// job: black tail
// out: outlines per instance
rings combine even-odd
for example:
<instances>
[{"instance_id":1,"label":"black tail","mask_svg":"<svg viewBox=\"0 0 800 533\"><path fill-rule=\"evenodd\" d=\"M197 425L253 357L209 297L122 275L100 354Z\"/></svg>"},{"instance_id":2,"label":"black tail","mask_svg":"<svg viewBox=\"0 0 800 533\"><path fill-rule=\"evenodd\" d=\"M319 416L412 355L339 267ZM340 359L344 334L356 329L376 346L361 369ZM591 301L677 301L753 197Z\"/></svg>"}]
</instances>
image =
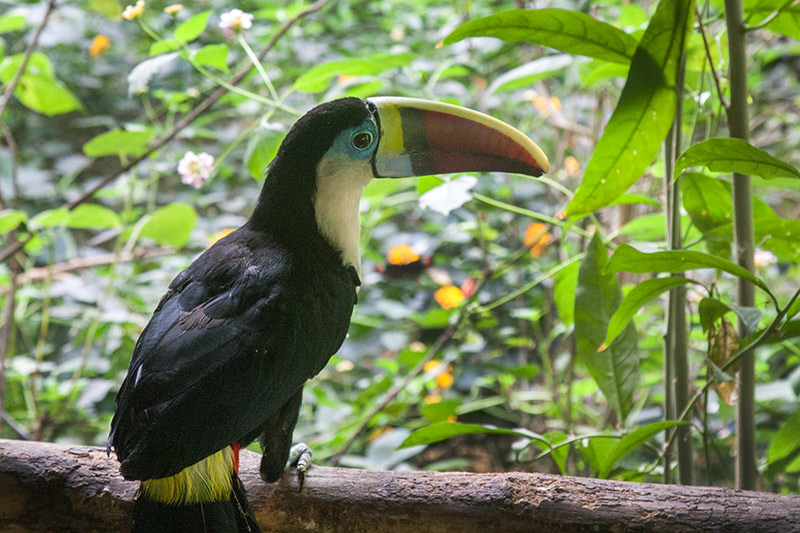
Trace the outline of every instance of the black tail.
<instances>
[{"instance_id":1,"label":"black tail","mask_svg":"<svg viewBox=\"0 0 800 533\"><path fill-rule=\"evenodd\" d=\"M245 490L235 472L232 476L232 489L230 499L226 501L203 502L184 505L165 504L147 499L146 495L140 493L134 505L132 533L257 533L261 531L246 497Z\"/></svg>"}]
</instances>

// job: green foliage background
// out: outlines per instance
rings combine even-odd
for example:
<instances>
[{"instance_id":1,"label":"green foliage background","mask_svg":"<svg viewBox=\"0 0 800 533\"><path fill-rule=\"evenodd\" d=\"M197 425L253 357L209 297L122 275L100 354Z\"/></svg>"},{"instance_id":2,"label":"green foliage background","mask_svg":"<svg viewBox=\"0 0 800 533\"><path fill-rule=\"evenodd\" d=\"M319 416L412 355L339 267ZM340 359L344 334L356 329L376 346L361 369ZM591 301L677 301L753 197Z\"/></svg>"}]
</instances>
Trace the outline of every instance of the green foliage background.
<instances>
[{"instance_id":1,"label":"green foliage background","mask_svg":"<svg viewBox=\"0 0 800 533\"><path fill-rule=\"evenodd\" d=\"M746 323L757 352L757 438L760 470L766 489L796 493L800 468L800 355L797 289L800 242L798 6L771 0L748 0L751 143L727 138L724 100L729 98L727 40L721 2L699 3L707 47L689 2L512 2L332 1L290 25L257 68L234 86L229 81L308 4L261 1L237 3L255 16L252 28L230 40L216 26L229 2L195 1L173 16L162 12L168 2L148 1L140 18L124 21L118 0L58 3L2 116L0 235L5 249L25 243L0 269L5 354L0 437L103 444L134 343L169 281L208 245L215 233L244 223L257 196L264 170L294 119L317 103L343 96L401 95L447 101L490 113L529 134L551 159L551 171L543 181L508 175L373 181L362 201L364 280L348 339L338 355L307 387L296 437L314 447L316 462L377 469L538 470L634 480L663 480L665 442L678 422L664 419L665 389L663 350L665 290L687 283L692 384L700 399L688 416L701 483L727 486L733 482L734 410L705 385L729 380L736 367L710 358L709 332L738 317ZM0 89L12 85L46 3L0 3ZM733 263L730 171L753 173L756 243L764 259L752 275ZM666 251L665 162L661 147L677 108L683 120L679 138L687 149L675 164L683 197L681 224L686 251ZM216 157L210 180L197 190L181 183L176 162L189 150ZM392 246L411 245L432 266L397 278L385 258ZM433 297L440 284L467 285L479 287L458 306L444 310ZM229 91L162 147L160 140L219 86ZM734 277L742 276L760 286L756 309L736 307ZM551 242L532 255L523 238L532 222L544 222ZM89 54L96 35L106 36L111 46L100 54ZM685 86L680 102L674 96L685 48ZM81 195L132 164L85 202ZM687 279L661 275L687 270Z\"/></svg>"}]
</instances>

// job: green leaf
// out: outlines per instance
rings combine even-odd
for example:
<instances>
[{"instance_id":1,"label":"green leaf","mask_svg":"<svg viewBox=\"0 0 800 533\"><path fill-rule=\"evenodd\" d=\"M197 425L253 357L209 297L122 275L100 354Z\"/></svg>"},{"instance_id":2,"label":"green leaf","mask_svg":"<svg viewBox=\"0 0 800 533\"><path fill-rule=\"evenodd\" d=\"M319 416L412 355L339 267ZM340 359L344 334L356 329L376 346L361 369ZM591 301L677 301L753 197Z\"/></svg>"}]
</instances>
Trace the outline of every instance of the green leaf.
<instances>
[{"instance_id":1,"label":"green leaf","mask_svg":"<svg viewBox=\"0 0 800 533\"><path fill-rule=\"evenodd\" d=\"M380 54L365 58L356 58L334 61L313 67L298 78L295 82L293 88L297 91L310 93L319 92L325 90L332 79L338 76L349 76L374 75L393 68L407 65L416 57L412 54Z\"/></svg>"},{"instance_id":2,"label":"green leaf","mask_svg":"<svg viewBox=\"0 0 800 533\"><path fill-rule=\"evenodd\" d=\"M31 56L24 73L20 78L19 83L14 91L14 96L25 106L39 113L49 116L53 116L76 110L83 109L81 103L55 76L53 68L49 58L40 52L34 52ZM21 65L25 54L17 54L0 62L0 81L7 84L13 79Z\"/></svg>"},{"instance_id":3,"label":"green leaf","mask_svg":"<svg viewBox=\"0 0 800 533\"><path fill-rule=\"evenodd\" d=\"M185 246L189 239L190 233L196 224L197 214L194 208L184 203L175 202L159 209L149 215L149 220L144 224L140 236L152 239L159 244L168 244L178 248Z\"/></svg>"},{"instance_id":4,"label":"green leaf","mask_svg":"<svg viewBox=\"0 0 800 533\"><path fill-rule=\"evenodd\" d=\"M266 168L275 156L285 135L285 131L281 128L273 127L265 127L263 126L258 128L250 138L244 158L246 162L247 168L253 178L260 180L264 178Z\"/></svg>"},{"instance_id":5,"label":"green leaf","mask_svg":"<svg viewBox=\"0 0 800 533\"><path fill-rule=\"evenodd\" d=\"M686 425L685 422L671 420L665 421L657 422L638 428L624 437L614 444L605 456L600 460L599 477L606 478L619 460L622 459L655 435L669 428L681 425Z\"/></svg>"},{"instance_id":6,"label":"green leaf","mask_svg":"<svg viewBox=\"0 0 800 533\"><path fill-rule=\"evenodd\" d=\"M633 394L638 384L640 359L637 350L636 332L632 323L628 323L621 335L603 351L597 352L606 337L611 317L621 302L622 296L617 277L604 271L608 261L606 247L596 233L587 249L585 257L581 262L575 298L575 333L577 352L602 392L621 420L625 420L633 404Z\"/></svg>"},{"instance_id":7,"label":"green leaf","mask_svg":"<svg viewBox=\"0 0 800 533\"><path fill-rule=\"evenodd\" d=\"M717 320L729 312L734 312L743 322L748 335L755 331L761 318L761 311L753 307L740 306L733 304L728 304L713 298L704 298L699 302L698 311L702 327L704 332L709 331Z\"/></svg>"},{"instance_id":8,"label":"green leaf","mask_svg":"<svg viewBox=\"0 0 800 533\"><path fill-rule=\"evenodd\" d=\"M420 413L425 417L432 422L441 422L445 421L450 417L456 415L456 410L461 403L459 400L445 400L434 403L420 405Z\"/></svg>"},{"instance_id":9,"label":"green leaf","mask_svg":"<svg viewBox=\"0 0 800 533\"><path fill-rule=\"evenodd\" d=\"M26 24L24 15L11 15L7 14L7 15L0 16L0 34L16 31L20 30L25 28Z\"/></svg>"},{"instance_id":10,"label":"green leaf","mask_svg":"<svg viewBox=\"0 0 800 533\"><path fill-rule=\"evenodd\" d=\"M713 268L722 270L731 274L748 280L769 293L767 285L759 278L742 267L725 259L702 252L685 250L669 251L647 253L641 252L626 244L621 244L610 259L606 268L609 273L624 271L638 273L655 273L662 272L675 273L704 268Z\"/></svg>"},{"instance_id":11,"label":"green leaf","mask_svg":"<svg viewBox=\"0 0 800 533\"><path fill-rule=\"evenodd\" d=\"M571 325L574 321L575 294L578 281L578 276L580 264L576 262L559 271L555 277L555 282L553 292L553 296L561 321L567 326Z\"/></svg>"},{"instance_id":12,"label":"green leaf","mask_svg":"<svg viewBox=\"0 0 800 533\"><path fill-rule=\"evenodd\" d=\"M765 151L755 147L740 139L732 138L718 138L702 141L691 146L676 160L674 175L676 176L684 169L694 166L704 166L715 172L734 172L750 175L756 175L766 179L785 177L800 178L800 171L788 164L772 156Z\"/></svg>"},{"instance_id":13,"label":"green leaf","mask_svg":"<svg viewBox=\"0 0 800 533\"><path fill-rule=\"evenodd\" d=\"M66 219L66 225L71 228L80 229L106 229L120 226L121 222L119 217L116 212L106 207L94 204L80 204L71 211Z\"/></svg>"},{"instance_id":14,"label":"green leaf","mask_svg":"<svg viewBox=\"0 0 800 533\"><path fill-rule=\"evenodd\" d=\"M109 18L115 20L120 20L122 10L118 0L90 0L89 5L91 8Z\"/></svg>"},{"instance_id":15,"label":"green leaf","mask_svg":"<svg viewBox=\"0 0 800 533\"><path fill-rule=\"evenodd\" d=\"M196 51L193 55L194 61L201 65L214 67L224 72L228 72L227 58L229 51L229 47L225 44L210 44L212 45L207 45Z\"/></svg>"},{"instance_id":16,"label":"green leaf","mask_svg":"<svg viewBox=\"0 0 800 533\"><path fill-rule=\"evenodd\" d=\"M656 213L638 216L624 225L619 231L620 234L630 236L632 240L639 241L656 242L663 242L666 237L666 218L664 213ZM682 233L686 241L690 241L696 238L700 238L701 234L694 228L691 225L689 217L685 216L681 216L681 225Z\"/></svg>"},{"instance_id":17,"label":"green leaf","mask_svg":"<svg viewBox=\"0 0 800 533\"><path fill-rule=\"evenodd\" d=\"M466 22L460 26L444 39L443 44L450 44L469 37L495 37L508 42L516 42L527 41L557 49L573 55L582 55L619 63L629 63L634 54L637 44L635 39L620 29L580 12L560 9L539 9L537 10L513 10Z\"/></svg>"},{"instance_id":18,"label":"green leaf","mask_svg":"<svg viewBox=\"0 0 800 533\"><path fill-rule=\"evenodd\" d=\"M191 17L179 25L175 31L175 39L184 43L189 43L201 35L206 28L211 11L210 10L206 10Z\"/></svg>"},{"instance_id":19,"label":"green leaf","mask_svg":"<svg viewBox=\"0 0 800 533\"><path fill-rule=\"evenodd\" d=\"M719 180L695 172L684 172L680 178L681 195L683 204L694 226L702 232L708 251L713 254L726 258L730 256L730 248L732 241L732 211L729 185Z\"/></svg>"},{"instance_id":20,"label":"green leaf","mask_svg":"<svg viewBox=\"0 0 800 533\"><path fill-rule=\"evenodd\" d=\"M630 72L616 108L607 125L587 166L583 182L566 208L564 213L569 216L587 214L606 206L638 180L656 156L672 124L676 103L674 87L681 55L693 15L691 0L677 0L673 2L660 2L657 9L632 59Z\"/></svg>"},{"instance_id":21,"label":"green leaf","mask_svg":"<svg viewBox=\"0 0 800 533\"><path fill-rule=\"evenodd\" d=\"M800 40L800 5L796 2L788 2L785 0L745 0L744 5L745 12L748 16L747 22L751 25L756 25L777 12L777 14L769 21L765 27L771 31L784 35L796 40Z\"/></svg>"},{"instance_id":22,"label":"green leaf","mask_svg":"<svg viewBox=\"0 0 800 533\"><path fill-rule=\"evenodd\" d=\"M69 211L63 207L47 210L39 213L32 218L30 222L31 226L41 228L50 228L59 226L65 223L69 215Z\"/></svg>"},{"instance_id":23,"label":"green leaf","mask_svg":"<svg viewBox=\"0 0 800 533\"><path fill-rule=\"evenodd\" d=\"M180 47L180 42L174 39L169 39L167 40L163 40L157 41L151 44L149 50L148 55L151 57L159 56L160 55L178 50Z\"/></svg>"},{"instance_id":24,"label":"green leaf","mask_svg":"<svg viewBox=\"0 0 800 533\"><path fill-rule=\"evenodd\" d=\"M86 155L90 157L100 157L112 155L116 155L120 157L129 156L137 157L147 152L148 145L154 134L153 130L149 128L139 131L127 131L117 128L96 136L83 145L83 150Z\"/></svg>"},{"instance_id":25,"label":"green leaf","mask_svg":"<svg viewBox=\"0 0 800 533\"><path fill-rule=\"evenodd\" d=\"M15 229L21 224L27 222L28 218L27 214L23 211L19 210L4 210L0 212L0 234L4 234Z\"/></svg>"},{"instance_id":26,"label":"green leaf","mask_svg":"<svg viewBox=\"0 0 800 533\"><path fill-rule=\"evenodd\" d=\"M486 434L509 435L517 436L536 440L547 441L538 434L521 429L515 430L499 428L489 425L467 424L455 422L438 422L416 430L404 440L398 448L405 448L416 445L433 443L448 439L455 436L469 434Z\"/></svg>"},{"instance_id":27,"label":"green leaf","mask_svg":"<svg viewBox=\"0 0 800 533\"><path fill-rule=\"evenodd\" d=\"M574 58L567 54L547 56L537 59L498 76L487 89L487 94L490 95L497 92L515 90L521 88L526 88L532 86L535 82L548 77L574 63Z\"/></svg>"},{"instance_id":28,"label":"green leaf","mask_svg":"<svg viewBox=\"0 0 800 533\"><path fill-rule=\"evenodd\" d=\"M660 207L661 203L657 200L653 198L638 194L629 193L625 193L616 198L610 205L619 205L636 204L640 203L653 206Z\"/></svg>"},{"instance_id":29,"label":"green leaf","mask_svg":"<svg viewBox=\"0 0 800 533\"><path fill-rule=\"evenodd\" d=\"M689 283L696 283L684 277L666 277L646 280L635 286L625 297L610 319L607 335L600 349L604 349L623 331L640 309L661 294L674 288Z\"/></svg>"},{"instance_id":30,"label":"green leaf","mask_svg":"<svg viewBox=\"0 0 800 533\"><path fill-rule=\"evenodd\" d=\"M768 450L767 458L769 463L773 463L782 460L800 448L800 410L791 415L786 421L775 436Z\"/></svg>"}]
</instances>

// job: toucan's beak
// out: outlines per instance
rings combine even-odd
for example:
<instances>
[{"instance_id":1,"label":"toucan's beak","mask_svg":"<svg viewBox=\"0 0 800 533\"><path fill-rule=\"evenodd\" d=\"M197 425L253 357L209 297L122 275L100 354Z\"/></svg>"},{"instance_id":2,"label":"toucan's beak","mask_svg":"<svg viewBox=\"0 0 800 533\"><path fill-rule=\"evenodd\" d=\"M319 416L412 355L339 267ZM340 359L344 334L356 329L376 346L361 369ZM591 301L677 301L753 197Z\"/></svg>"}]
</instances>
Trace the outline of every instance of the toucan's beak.
<instances>
[{"instance_id":1,"label":"toucan's beak","mask_svg":"<svg viewBox=\"0 0 800 533\"><path fill-rule=\"evenodd\" d=\"M548 171L549 161L540 148L522 132L505 123L487 115L462 107L419 99L392 97L375 97L366 100L376 111L380 129L378 146L374 161L375 176L392 178L475 171L497 171L539 176Z\"/></svg>"}]
</instances>

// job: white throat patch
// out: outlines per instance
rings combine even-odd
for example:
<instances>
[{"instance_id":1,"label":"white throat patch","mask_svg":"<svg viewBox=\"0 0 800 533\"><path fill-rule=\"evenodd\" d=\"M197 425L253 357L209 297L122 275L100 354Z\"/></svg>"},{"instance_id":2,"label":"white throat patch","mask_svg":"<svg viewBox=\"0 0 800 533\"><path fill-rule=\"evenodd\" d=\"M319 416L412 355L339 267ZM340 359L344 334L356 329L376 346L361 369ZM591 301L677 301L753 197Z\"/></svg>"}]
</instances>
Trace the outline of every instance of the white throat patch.
<instances>
[{"instance_id":1,"label":"white throat patch","mask_svg":"<svg viewBox=\"0 0 800 533\"><path fill-rule=\"evenodd\" d=\"M320 232L341 254L343 265L353 265L361 278L360 241L360 225L359 204L364 189L373 177L372 167L369 161L354 161L341 155L329 153L319 163L317 169L317 191L314 200L315 219Z\"/></svg>"}]
</instances>

